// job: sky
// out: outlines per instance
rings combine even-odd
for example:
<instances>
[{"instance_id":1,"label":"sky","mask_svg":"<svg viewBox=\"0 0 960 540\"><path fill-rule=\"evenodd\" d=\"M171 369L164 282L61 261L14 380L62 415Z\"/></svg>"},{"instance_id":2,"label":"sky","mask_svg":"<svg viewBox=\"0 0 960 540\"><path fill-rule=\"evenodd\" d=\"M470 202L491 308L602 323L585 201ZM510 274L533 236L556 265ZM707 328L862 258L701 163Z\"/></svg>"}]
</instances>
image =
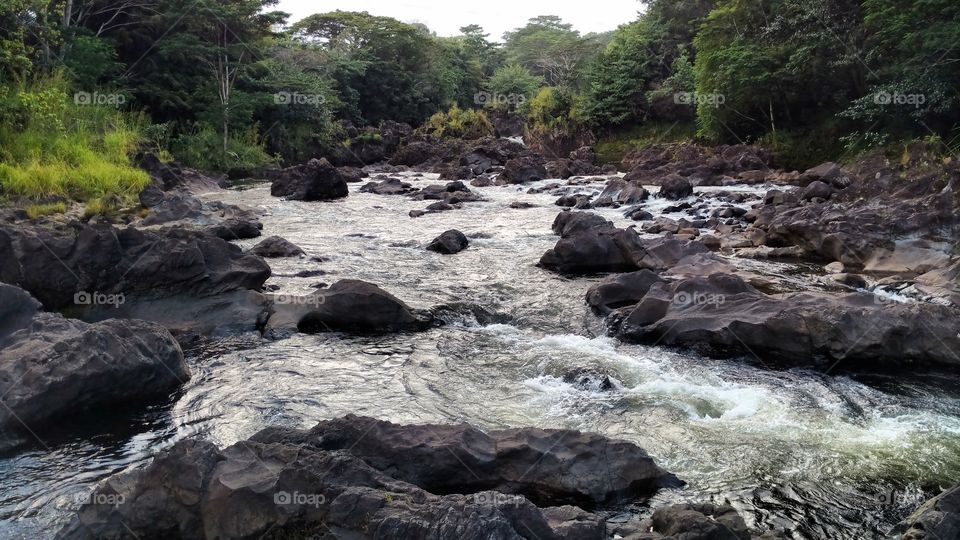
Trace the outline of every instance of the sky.
<instances>
[{"instance_id":1,"label":"sky","mask_svg":"<svg viewBox=\"0 0 960 540\"><path fill-rule=\"evenodd\" d=\"M492 40L499 41L504 32L523 26L528 19L540 15L558 15L582 33L610 31L622 24L635 20L641 5L638 0L600 0L595 2L562 0L394 0L281 0L275 8L292 14L291 23L311 14L337 10L352 11L367 11L374 15L389 16L405 22L421 21L440 36L451 36L459 34L459 28L475 22L484 28Z\"/></svg>"}]
</instances>

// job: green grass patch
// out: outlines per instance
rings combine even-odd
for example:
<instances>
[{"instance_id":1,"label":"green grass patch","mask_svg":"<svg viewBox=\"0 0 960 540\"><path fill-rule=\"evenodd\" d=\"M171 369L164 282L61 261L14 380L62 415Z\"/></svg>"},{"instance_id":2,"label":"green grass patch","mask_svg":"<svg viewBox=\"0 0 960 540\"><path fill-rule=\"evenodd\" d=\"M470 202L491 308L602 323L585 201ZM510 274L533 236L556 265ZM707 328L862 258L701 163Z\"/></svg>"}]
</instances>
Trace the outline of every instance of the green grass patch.
<instances>
[{"instance_id":1,"label":"green grass patch","mask_svg":"<svg viewBox=\"0 0 960 540\"><path fill-rule=\"evenodd\" d=\"M50 203L30 205L25 208L26 213L30 219L35 219L40 217L65 213L67 209L66 203L62 202L58 202L54 203Z\"/></svg>"},{"instance_id":2,"label":"green grass patch","mask_svg":"<svg viewBox=\"0 0 960 540\"><path fill-rule=\"evenodd\" d=\"M78 201L115 196L125 199L135 198L150 181L147 173L131 165L130 158L140 141L140 118L107 106L75 104L68 94L64 83L55 78L32 87L2 90L0 109L0 179L3 196L8 199L34 201L55 197Z\"/></svg>"},{"instance_id":3,"label":"green grass patch","mask_svg":"<svg viewBox=\"0 0 960 540\"><path fill-rule=\"evenodd\" d=\"M695 139L696 127L694 123L659 123L651 122L615 132L600 137L594 148L601 163L606 163L618 164L631 151L641 148L649 144L691 141Z\"/></svg>"}]
</instances>

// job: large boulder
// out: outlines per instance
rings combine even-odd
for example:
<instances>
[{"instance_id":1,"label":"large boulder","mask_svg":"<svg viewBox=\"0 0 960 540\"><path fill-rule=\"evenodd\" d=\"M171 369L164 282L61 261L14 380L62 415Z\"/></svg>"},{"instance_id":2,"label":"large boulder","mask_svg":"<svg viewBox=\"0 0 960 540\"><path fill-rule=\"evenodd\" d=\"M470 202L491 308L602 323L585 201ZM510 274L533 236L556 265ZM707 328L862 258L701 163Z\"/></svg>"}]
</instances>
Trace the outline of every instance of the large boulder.
<instances>
[{"instance_id":1,"label":"large boulder","mask_svg":"<svg viewBox=\"0 0 960 540\"><path fill-rule=\"evenodd\" d=\"M140 230L134 228L118 229L108 225L91 226L77 223L61 228L51 228L23 223L14 225L0 225L0 238L7 237L10 241L0 260L15 260L20 270L9 272L20 276L15 283L28 291L49 309L61 309L78 306L77 295L103 294L124 296L127 303L138 300L177 297L183 299L212 296L239 290L259 290L270 275L270 268L261 258L243 253L242 249L208 233L175 228L156 231Z\"/></svg>"},{"instance_id":2,"label":"large boulder","mask_svg":"<svg viewBox=\"0 0 960 540\"><path fill-rule=\"evenodd\" d=\"M561 237L554 248L544 253L539 263L541 267L558 273L570 275L636 271L643 269L662 270L670 267L685 257L709 251L706 246L698 242L668 237L652 239L642 239L633 228L619 229L603 218L589 213L566 212L557 216L553 228Z\"/></svg>"},{"instance_id":3,"label":"large boulder","mask_svg":"<svg viewBox=\"0 0 960 540\"><path fill-rule=\"evenodd\" d=\"M635 305L642 300L652 286L656 283L662 283L666 281L650 270L646 269L639 271L615 275L608 278L589 289L586 298L587 303L597 314L605 316L622 307Z\"/></svg>"},{"instance_id":4,"label":"large boulder","mask_svg":"<svg viewBox=\"0 0 960 540\"><path fill-rule=\"evenodd\" d=\"M341 280L327 288L302 297L279 295L272 296L273 301L272 312L265 329L277 336L297 330L306 333L317 333L343 331L351 332L374 333L423 330L432 322L429 314L416 311L397 298L373 284L357 280Z\"/></svg>"},{"instance_id":5,"label":"large boulder","mask_svg":"<svg viewBox=\"0 0 960 540\"><path fill-rule=\"evenodd\" d=\"M613 322L614 334L627 341L692 347L704 354L721 357L746 354L755 355L762 361L784 366L828 367L836 364L843 370L898 368L956 368L959 363L954 352L960 345L957 324L960 310L938 305L890 303L868 293L838 295L816 292L767 295L748 284L738 275L712 274L681 279L668 283L654 283L634 308L621 309Z\"/></svg>"},{"instance_id":6,"label":"large boulder","mask_svg":"<svg viewBox=\"0 0 960 540\"><path fill-rule=\"evenodd\" d=\"M687 179L677 175L671 175L664 178L661 183L661 188L657 195L660 197L675 200L683 199L692 196L694 192L693 185Z\"/></svg>"},{"instance_id":7,"label":"large boulder","mask_svg":"<svg viewBox=\"0 0 960 540\"><path fill-rule=\"evenodd\" d=\"M131 534L144 538L222 538L301 537L333 531L340 537L396 539L419 538L457 538L483 540L490 538L599 539L607 537L603 519L572 506L558 506L569 500L592 505L648 498L661 487L680 485L678 479L660 469L644 451L632 444L574 431L515 429L485 433L465 425L399 426L373 419L350 416L325 422L308 431L270 427L246 441L222 450L207 442L188 439L159 454L151 464L112 477L89 500L112 503L85 505L57 537L64 540L115 537Z\"/></svg>"},{"instance_id":8,"label":"large boulder","mask_svg":"<svg viewBox=\"0 0 960 540\"><path fill-rule=\"evenodd\" d=\"M508 183L513 184L521 184L534 181L544 180L548 177L543 158L532 155L526 155L509 160L506 164L503 172L500 177Z\"/></svg>"},{"instance_id":9,"label":"large boulder","mask_svg":"<svg viewBox=\"0 0 960 540\"><path fill-rule=\"evenodd\" d=\"M448 230L440 235L428 244L427 249L434 252L447 255L459 253L469 246L469 241L463 233L457 230Z\"/></svg>"},{"instance_id":10,"label":"large boulder","mask_svg":"<svg viewBox=\"0 0 960 540\"><path fill-rule=\"evenodd\" d=\"M628 182L622 179L617 178L609 181L604 189L597 198L593 206L600 207L611 206L618 207L624 205L636 205L645 201L649 198L650 194L643 186L636 182Z\"/></svg>"},{"instance_id":11,"label":"large boulder","mask_svg":"<svg viewBox=\"0 0 960 540\"><path fill-rule=\"evenodd\" d=\"M113 320L91 324L40 311L41 305L23 289L0 283L0 391L4 406L0 411L0 432L31 432L39 430L42 424L65 417L103 408L118 408L164 398L190 378L180 347L168 331L157 325L137 320Z\"/></svg>"},{"instance_id":12,"label":"large boulder","mask_svg":"<svg viewBox=\"0 0 960 540\"><path fill-rule=\"evenodd\" d=\"M349 192L346 179L337 168L324 158L310 160L307 164L291 167L283 170L279 177L273 180L271 188L271 195L278 197L283 197L289 200L314 201L336 199L348 196Z\"/></svg>"},{"instance_id":13,"label":"large boulder","mask_svg":"<svg viewBox=\"0 0 960 540\"><path fill-rule=\"evenodd\" d=\"M413 185L398 178L388 178L381 181L372 181L359 188L362 193L371 193L381 195L404 195L418 191Z\"/></svg>"}]
</instances>

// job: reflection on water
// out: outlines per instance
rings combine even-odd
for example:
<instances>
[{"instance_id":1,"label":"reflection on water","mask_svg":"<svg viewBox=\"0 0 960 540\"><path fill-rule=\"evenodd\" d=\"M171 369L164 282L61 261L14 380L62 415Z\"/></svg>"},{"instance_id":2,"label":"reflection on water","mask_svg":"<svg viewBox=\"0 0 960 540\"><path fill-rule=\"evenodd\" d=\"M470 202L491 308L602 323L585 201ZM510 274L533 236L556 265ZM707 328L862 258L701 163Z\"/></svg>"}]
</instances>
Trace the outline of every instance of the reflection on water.
<instances>
[{"instance_id":1,"label":"reflection on water","mask_svg":"<svg viewBox=\"0 0 960 540\"><path fill-rule=\"evenodd\" d=\"M665 349L621 344L604 336L603 325L585 306L582 295L598 278L565 279L534 267L541 254L556 242L549 228L557 212L553 196L526 194L527 185L479 189L488 202L468 204L465 209L411 219L407 212L427 205L407 198L360 194L354 184L348 200L331 203L299 203L270 198L267 186L216 194L217 199L263 208L265 235L279 234L327 262L304 259L273 260L274 284L287 294L308 294L319 283L354 277L376 283L418 308L457 302L477 304L504 316L501 323L482 326L466 315L457 323L420 334L377 336L299 335L287 340L260 344L254 335L233 338L190 353L194 377L170 403L110 421L99 418L89 427L47 439L34 449L0 461L0 538L48 537L96 482L117 471L147 461L152 453L184 437L200 436L225 446L274 423L307 428L320 420L354 412L401 422L469 422L485 428L524 426L577 428L637 442L690 485L683 489L659 494L654 503L710 499L735 504L753 524L793 528L797 538L882 538L931 488L952 483L960 472L960 400L928 384L885 379L868 385L850 378L803 371L767 372L744 363L712 361ZM422 249L434 236L456 227L471 237L471 248L455 256L439 256ZM611 388L572 385L563 379L574 368L589 368L611 377ZM749 266L803 285L806 273L780 264L753 261ZM622 227L629 224L616 209L601 212ZM514 200L539 205L522 211L508 208ZM326 273L312 278L289 277L307 269ZM404 179L424 186L436 176ZM595 192L603 185L580 187Z\"/></svg>"}]
</instances>

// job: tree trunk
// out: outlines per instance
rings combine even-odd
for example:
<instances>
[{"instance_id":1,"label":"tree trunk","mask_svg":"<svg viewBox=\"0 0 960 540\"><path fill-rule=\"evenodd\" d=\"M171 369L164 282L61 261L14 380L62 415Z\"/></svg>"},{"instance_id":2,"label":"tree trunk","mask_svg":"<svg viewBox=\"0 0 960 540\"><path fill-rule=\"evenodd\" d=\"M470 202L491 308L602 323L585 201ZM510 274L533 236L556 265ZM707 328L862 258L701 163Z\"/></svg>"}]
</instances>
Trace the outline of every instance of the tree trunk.
<instances>
[{"instance_id":1,"label":"tree trunk","mask_svg":"<svg viewBox=\"0 0 960 540\"><path fill-rule=\"evenodd\" d=\"M72 21L72 17L73 5L74 4L73 0L66 0L64 9L64 13L62 23L62 27L65 29L70 27Z\"/></svg>"}]
</instances>

